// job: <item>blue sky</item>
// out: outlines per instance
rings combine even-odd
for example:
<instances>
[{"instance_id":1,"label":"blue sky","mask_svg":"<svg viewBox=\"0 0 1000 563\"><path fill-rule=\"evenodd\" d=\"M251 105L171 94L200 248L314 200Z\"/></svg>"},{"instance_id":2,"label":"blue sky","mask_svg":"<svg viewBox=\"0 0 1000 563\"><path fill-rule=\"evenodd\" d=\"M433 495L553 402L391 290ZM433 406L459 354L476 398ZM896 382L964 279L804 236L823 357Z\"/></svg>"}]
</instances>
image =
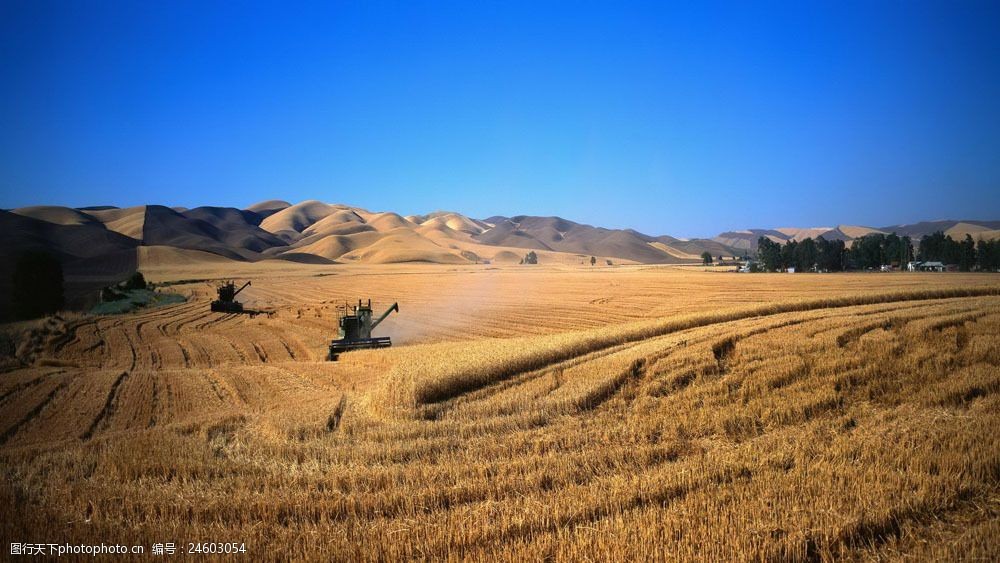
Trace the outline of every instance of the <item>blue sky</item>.
<instances>
[{"instance_id":1,"label":"blue sky","mask_svg":"<svg viewBox=\"0 0 1000 563\"><path fill-rule=\"evenodd\" d=\"M849 224L883 225L941 218L1000 219L1000 4L993 2L592 3L588 2L335 2L262 4L227 2L97 2L0 0L0 208L45 204L77 206L145 204L245 206L263 199L317 199L409 214L448 208L476 217L521 214L554 215L608 227L631 227L654 235L709 236L733 228Z\"/></svg>"}]
</instances>

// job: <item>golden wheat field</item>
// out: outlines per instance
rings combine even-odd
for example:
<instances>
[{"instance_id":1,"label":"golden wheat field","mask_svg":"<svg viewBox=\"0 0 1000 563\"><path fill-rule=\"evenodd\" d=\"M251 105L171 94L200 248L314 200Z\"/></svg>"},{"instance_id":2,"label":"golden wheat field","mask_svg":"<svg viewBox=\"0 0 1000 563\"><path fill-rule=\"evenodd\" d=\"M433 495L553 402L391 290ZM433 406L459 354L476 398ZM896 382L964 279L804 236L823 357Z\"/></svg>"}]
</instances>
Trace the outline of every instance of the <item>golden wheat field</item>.
<instances>
[{"instance_id":1,"label":"golden wheat field","mask_svg":"<svg viewBox=\"0 0 1000 563\"><path fill-rule=\"evenodd\" d=\"M190 297L187 303L103 318L72 314L4 327L7 351L0 376L0 455L4 542L80 543L245 542L250 558L268 560L832 560L836 559L997 560L1000 550L1000 278L990 274L739 274L638 266L616 268L393 266L360 267L252 266L238 272L166 265L148 268L148 277ZM346 353L338 363L322 361L336 328L338 303L371 297L377 310L397 300L402 308L375 332L394 337L393 349ZM224 274L254 278L240 300L274 313L252 317L208 312L215 285Z\"/></svg>"}]
</instances>

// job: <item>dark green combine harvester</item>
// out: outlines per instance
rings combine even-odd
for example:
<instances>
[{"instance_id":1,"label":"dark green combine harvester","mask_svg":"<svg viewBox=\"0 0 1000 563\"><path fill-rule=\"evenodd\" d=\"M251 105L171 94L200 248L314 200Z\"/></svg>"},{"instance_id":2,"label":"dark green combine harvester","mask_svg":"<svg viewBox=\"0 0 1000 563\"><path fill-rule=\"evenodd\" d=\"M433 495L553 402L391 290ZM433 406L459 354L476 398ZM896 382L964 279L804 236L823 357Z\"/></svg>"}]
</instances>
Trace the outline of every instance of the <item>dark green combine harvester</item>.
<instances>
[{"instance_id":1,"label":"dark green combine harvester","mask_svg":"<svg viewBox=\"0 0 1000 563\"><path fill-rule=\"evenodd\" d=\"M357 305L353 307L353 312L349 312L349 306L345 305L339 321L339 339L333 340L330 344L327 360L336 361L341 353L354 350L391 347L391 337L372 337L371 333L392 311L399 312L398 303L393 303L381 316L373 320L373 315L370 298L365 305L360 299Z\"/></svg>"},{"instance_id":2,"label":"dark green combine harvester","mask_svg":"<svg viewBox=\"0 0 1000 563\"><path fill-rule=\"evenodd\" d=\"M234 281L228 281L217 287L218 299L211 302L211 311L215 312L236 313L243 313L244 309L242 304L235 300L235 296L252 283L248 281L237 290Z\"/></svg>"}]
</instances>

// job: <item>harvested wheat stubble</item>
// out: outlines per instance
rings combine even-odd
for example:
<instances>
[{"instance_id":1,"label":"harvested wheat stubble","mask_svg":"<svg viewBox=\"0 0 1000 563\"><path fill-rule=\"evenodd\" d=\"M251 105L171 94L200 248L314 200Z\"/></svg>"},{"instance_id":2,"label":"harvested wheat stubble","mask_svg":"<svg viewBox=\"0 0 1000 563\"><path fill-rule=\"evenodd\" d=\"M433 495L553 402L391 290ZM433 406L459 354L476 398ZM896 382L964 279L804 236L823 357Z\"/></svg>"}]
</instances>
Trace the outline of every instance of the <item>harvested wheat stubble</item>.
<instances>
[{"instance_id":1,"label":"harvested wheat stubble","mask_svg":"<svg viewBox=\"0 0 1000 563\"><path fill-rule=\"evenodd\" d=\"M273 320L207 314L210 282L179 286L194 297L190 303L118 318L74 320L37 355L65 359L78 367L33 365L12 369L0 376L0 498L23 518L2 520L3 536L28 541L144 543L205 540L245 542L254 557L336 560L444 559L679 560L996 559L1000 489L1000 394L1000 291L990 278L924 277L919 290L907 276L814 276L816 286L841 288L823 300L789 276L767 278L792 298L769 294L750 304L719 299L758 279L656 270L610 273L534 272L526 283L567 287L567 296L541 294L525 308L569 312L557 321L540 315L532 337L520 337L522 316L502 318L474 338L461 332L509 308L510 288L480 299L476 315L430 325L425 344L348 354L337 364L319 361L332 324L324 301L329 292L356 293L372 282L384 291L408 291L418 312L431 297L422 272L385 269L382 281L371 272L315 278L275 278L249 297L276 303ZM597 320L608 304L589 304L594 292L612 283L616 299L643 292L621 325ZM440 273L470 289L487 272ZM496 288L516 283L515 273L500 272ZM678 292L695 304L686 309L665 296ZM674 312L642 316L640 309Z\"/></svg>"}]
</instances>

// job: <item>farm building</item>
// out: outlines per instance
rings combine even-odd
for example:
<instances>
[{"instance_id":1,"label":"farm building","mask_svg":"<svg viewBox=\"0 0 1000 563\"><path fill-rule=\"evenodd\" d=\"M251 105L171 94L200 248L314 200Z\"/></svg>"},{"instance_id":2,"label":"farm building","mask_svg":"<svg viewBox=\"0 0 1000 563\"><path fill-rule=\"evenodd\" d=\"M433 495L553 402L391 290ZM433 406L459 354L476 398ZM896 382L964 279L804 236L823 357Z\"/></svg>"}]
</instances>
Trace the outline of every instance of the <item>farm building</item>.
<instances>
[{"instance_id":1,"label":"farm building","mask_svg":"<svg viewBox=\"0 0 1000 563\"><path fill-rule=\"evenodd\" d=\"M942 262L936 261L915 261L909 263L907 267L908 271L931 271L942 272L946 270L946 266Z\"/></svg>"}]
</instances>

